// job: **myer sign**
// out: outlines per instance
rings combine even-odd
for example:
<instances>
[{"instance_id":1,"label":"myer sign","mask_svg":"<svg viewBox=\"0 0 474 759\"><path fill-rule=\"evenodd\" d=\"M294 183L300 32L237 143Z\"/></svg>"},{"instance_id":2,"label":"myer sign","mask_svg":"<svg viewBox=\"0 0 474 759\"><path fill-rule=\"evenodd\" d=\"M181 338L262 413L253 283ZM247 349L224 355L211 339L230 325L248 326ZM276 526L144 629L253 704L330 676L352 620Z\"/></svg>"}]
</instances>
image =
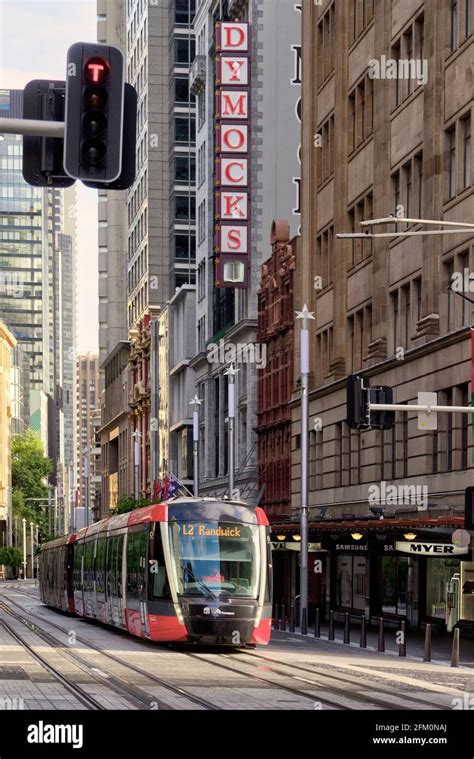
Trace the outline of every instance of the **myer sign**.
<instances>
[{"instance_id":1,"label":"myer sign","mask_svg":"<svg viewBox=\"0 0 474 759\"><path fill-rule=\"evenodd\" d=\"M464 554L468 553L468 547L456 546L452 544L445 544L404 541L397 541L395 546L396 550L400 552L424 556L451 556Z\"/></svg>"}]
</instances>

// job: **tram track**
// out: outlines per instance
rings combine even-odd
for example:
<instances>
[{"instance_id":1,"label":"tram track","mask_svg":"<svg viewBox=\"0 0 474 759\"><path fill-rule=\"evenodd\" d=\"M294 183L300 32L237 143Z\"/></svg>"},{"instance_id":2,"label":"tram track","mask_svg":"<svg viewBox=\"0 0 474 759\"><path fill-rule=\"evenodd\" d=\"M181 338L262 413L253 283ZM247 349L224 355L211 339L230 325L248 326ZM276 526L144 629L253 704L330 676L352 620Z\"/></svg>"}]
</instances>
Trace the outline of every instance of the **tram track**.
<instances>
[{"instance_id":1,"label":"tram track","mask_svg":"<svg viewBox=\"0 0 474 759\"><path fill-rule=\"evenodd\" d=\"M53 676L55 680L71 693L81 703L89 710L105 710L105 707L97 700L88 694L82 687L66 678L57 668L52 665L28 643L18 633L9 623L2 619L0 622L2 626L8 633L21 647L25 649L30 656L44 669Z\"/></svg>"},{"instance_id":2,"label":"tram track","mask_svg":"<svg viewBox=\"0 0 474 759\"><path fill-rule=\"evenodd\" d=\"M76 634L76 641L96 652L108 660L116 663L128 670L148 679L154 685L158 685L176 695L186 699L210 711L222 711L222 707L168 682L157 676L108 652ZM25 614L67 635L67 631L61 626L30 611L26 611L20 604L8 597L8 602L13 604ZM159 709L174 710L174 708L160 701L151 694L144 698L139 693L138 697L142 704L141 708L150 709L150 701L158 701ZM4 601L0 599L0 608L4 608L11 614L16 617L28 627L39 628L33 622L29 622L26 618L22 619L20 615L8 608ZM90 662L73 651L66 652L74 658L79 659L87 668L90 673ZM132 687L108 675L106 683L108 686L112 678L117 681L115 686L130 691ZM41 634L55 641L55 648L63 647L63 643L53 636L43 630ZM32 594L20 591L31 598L36 598ZM104 686L104 680L100 679L100 684ZM134 686L133 691L138 690Z\"/></svg>"},{"instance_id":3,"label":"tram track","mask_svg":"<svg viewBox=\"0 0 474 759\"><path fill-rule=\"evenodd\" d=\"M398 693L392 689L370 684L367 680L363 680L356 677L344 677L340 674L332 674L319 672L307 667L292 663L288 664L277 659L260 654L242 652L243 656L267 662L309 674L313 676L330 680L334 680L352 686L358 686L366 689L398 698L431 710L442 710L445 708L430 701L423 699L404 693ZM383 708L391 708L400 709L400 706L392 706L387 705ZM380 700L384 705L387 702ZM323 682L320 686L324 687ZM421 684L420 688L424 688Z\"/></svg>"},{"instance_id":4,"label":"tram track","mask_svg":"<svg viewBox=\"0 0 474 759\"><path fill-rule=\"evenodd\" d=\"M55 649L59 649L64 658L69 657L90 676L91 672L99 685L104 685L134 704L137 708L150 710L152 702L156 702L160 710L176 710L157 697L129 684L114 676L106 673L102 676L97 676L91 668L91 662L75 652L69 650L65 651L63 643L52 635L15 611L2 599L0 603L0 608L27 627L32 632ZM221 710L220 706L165 681L161 678L129 663L108 652L104 652L101 648L77 635L75 640L107 659L113 661L128 670L147 678L154 685L158 685L178 696L186 699L201 706L207 710ZM8 597L8 603L14 604L24 614L54 628L67 636L67 632L63 627L41 617L33 612L25 610L22 606ZM34 596L24 593L32 598ZM3 619L4 625L8 625Z\"/></svg>"}]
</instances>

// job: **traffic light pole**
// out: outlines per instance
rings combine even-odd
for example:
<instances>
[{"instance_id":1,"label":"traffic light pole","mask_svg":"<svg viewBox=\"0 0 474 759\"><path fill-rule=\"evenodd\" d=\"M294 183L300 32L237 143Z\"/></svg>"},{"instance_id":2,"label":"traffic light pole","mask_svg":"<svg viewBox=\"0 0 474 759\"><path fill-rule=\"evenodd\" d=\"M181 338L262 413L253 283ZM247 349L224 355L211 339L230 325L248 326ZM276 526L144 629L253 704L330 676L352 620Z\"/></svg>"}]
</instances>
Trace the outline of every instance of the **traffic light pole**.
<instances>
[{"instance_id":1,"label":"traffic light pole","mask_svg":"<svg viewBox=\"0 0 474 759\"><path fill-rule=\"evenodd\" d=\"M64 122L46 121L24 119L2 118L0 121L0 133L11 134L18 134L28 136L46 137L64 139L65 126Z\"/></svg>"},{"instance_id":2,"label":"traffic light pole","mask_svg":"<svg viewBox=\"0 0 474 759\"><path fill-rule=\"evenodd\" d=\"M369 403L368 408L369 412L374 411L393 411L410 412L439 413L457 413L474 414L474 406L446 406L430 405L408 404L378 404Z\"/></svg>"}]
</instances>

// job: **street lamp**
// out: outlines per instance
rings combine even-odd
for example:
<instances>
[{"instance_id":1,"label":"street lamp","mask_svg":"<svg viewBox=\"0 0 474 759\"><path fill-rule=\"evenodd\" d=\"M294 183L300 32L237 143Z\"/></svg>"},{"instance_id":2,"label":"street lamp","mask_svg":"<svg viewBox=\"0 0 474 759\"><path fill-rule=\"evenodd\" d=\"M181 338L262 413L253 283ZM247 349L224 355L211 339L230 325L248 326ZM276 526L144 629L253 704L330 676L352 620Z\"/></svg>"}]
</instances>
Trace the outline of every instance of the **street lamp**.
<instances>
[{"instance_id":1,"label":"street lamp","mask_svg":"<svg viewBox=\"0 0 474 759\"><path fill-rule=\"evenodd\" d=\"M140 470L140 442L142 436L140 432L136 429L132 434L132 438L134 439L134 464L135 486L135 500L138 501L139 497Z\"/></svg>"},{"instance_id":2,"label":"street lamp","mask_svg":"<svg viewBox=\"0 0 474 759\"><path fill-rule=\"evenodd\" d=\"M31 575L33 579L34 577L34 524L31 520L30 525L30 535L31 557Z\"/></svg>"},{"instance_id":3,"label":"street lamp","mask_svg":"<svg viewBox=\"0 0 474 759\"><path fill-rule=\"evenodd\" d=\"M235 461L235 430L234 426L235 418L235 376L239 370L234 368L232 363L229 368L223 374L228 377L228 431L229 435L228 446L229 456L228 454L229 477L229 498L233 499L234 485Z\"/></svg>"},{"instance_id":4,"label":"street lamp","mask_svg":"<svg viewBox=\"0 0 474 759\"><path fill-rule=\"evenodd\" d=\"M309 377L309 337L308 322L315 319L314 314L310 312L305 304L301 312L296 312L296 319L302 322L300 333L300 364L301 386L301 513L300 517L301 523L300 531L301 535L300 566L300 625L302 634L307 634L308 606L308 447L309 425L309 397L308 393Z\"/></svg>"},{"instance_id":5,"label":"street lamp","mask_svg":"<svg viewBox=\"0 0 474 759\"><path fill-rule=\"evenodd\" d=\"M189 405L193 406L193 492L195 497L198 497L199 493L199 408L202 404L202 400L198 398L197 393L189 404Z\"/></svg>"},{"instance_id":6,"label":"street lamp","mask_svg":"<svg viewBox=\"0 0 474 759\"><path fill-rule=\"evenodd\" d=\"M24 569L23 575L23 579L26 580L27 578L27 546L26 523L26 518L22 518L23 532L23 571Z\"/></svg>"}]
</instances>

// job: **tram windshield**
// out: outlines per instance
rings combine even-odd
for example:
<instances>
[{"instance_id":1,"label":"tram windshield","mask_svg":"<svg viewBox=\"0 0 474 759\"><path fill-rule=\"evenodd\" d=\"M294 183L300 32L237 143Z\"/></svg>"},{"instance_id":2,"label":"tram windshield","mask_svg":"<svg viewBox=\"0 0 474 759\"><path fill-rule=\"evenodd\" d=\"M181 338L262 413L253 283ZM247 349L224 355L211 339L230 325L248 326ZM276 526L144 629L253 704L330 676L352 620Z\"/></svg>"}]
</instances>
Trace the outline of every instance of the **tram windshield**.
<instances>
[{"instance_id":1,"label":"tram windshield","mask_svg":"<svg viewBox=\"0 0 474 759\"><path fill-rule=\"evenodd\" d=\"M179 594L202 595L209 597L226 594L256 598L258 593L259 535L257 526L239 523L211 522L176 522L169 524L171 551L177 575Z\"/></svg>"}]
</instances>

